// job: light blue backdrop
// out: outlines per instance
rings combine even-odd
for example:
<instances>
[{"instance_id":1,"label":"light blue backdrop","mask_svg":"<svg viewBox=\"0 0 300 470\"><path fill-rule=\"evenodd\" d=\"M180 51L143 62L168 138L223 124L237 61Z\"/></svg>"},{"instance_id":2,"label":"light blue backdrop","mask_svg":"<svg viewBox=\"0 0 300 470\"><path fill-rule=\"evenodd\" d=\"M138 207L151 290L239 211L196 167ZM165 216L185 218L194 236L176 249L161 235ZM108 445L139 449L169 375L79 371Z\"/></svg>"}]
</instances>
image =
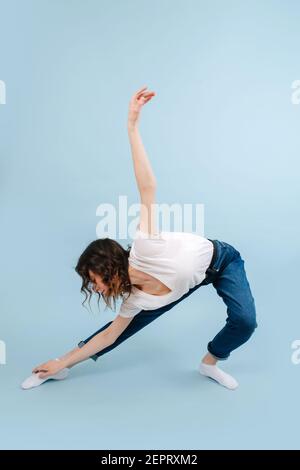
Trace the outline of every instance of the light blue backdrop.
<instances>
[{"instance_id":1,"label":"light blue backdrop","mask_svg":"<svg viewBox=\"0 0 300 470\"><path fill-rule=\"evenodd\" d=\"M0 2L0 79L6 83L6 105L0 105L1 197L1 318L0 339L7 344L7 364L0 366L1 394L0 448L175 449L299 448L299 366L291 362L291 341L300 338L299 304L299 141L300 106L291 103L292 83L299 78L300 6L297 1L182 1L11 0ZM141 133L158 181L158 202L205 204L205 236L230 242L241 251L256 302L259 326L251 341L236 351L223 367L238 378L241 387L233 393L198 375L196 370L207 343L225 322L226 309L211 285L201 290L95 363L89 360L73 369L70 379L60 383L49 383L25 393L18 386L36 364L64 353L113 317L113 312L89 313L81 307L80 280L73 268L81 252L96 236L96 207L103 202L117 204L119 195L127 195L130 205L138 200L126 129L127 106L131 94L145 84L158 95L142 110ZM131 240L120 240L124 246Z\"/></svg>"}]
</instances>

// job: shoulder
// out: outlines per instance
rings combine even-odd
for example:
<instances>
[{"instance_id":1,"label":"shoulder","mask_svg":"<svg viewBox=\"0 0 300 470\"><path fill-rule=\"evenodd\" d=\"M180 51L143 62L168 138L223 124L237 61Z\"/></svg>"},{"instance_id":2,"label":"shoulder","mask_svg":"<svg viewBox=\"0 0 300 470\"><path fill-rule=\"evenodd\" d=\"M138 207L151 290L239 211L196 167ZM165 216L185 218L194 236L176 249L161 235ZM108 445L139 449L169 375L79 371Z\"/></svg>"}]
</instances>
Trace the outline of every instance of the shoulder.
<instances>
[{"instance_id":1,"label":"shoulder","mask_svg":"<svg viewBox=\"0 0 300 470\"><path fill-rule=\"evenodd\" d=\"M140 228L140 224L137 225L136 230L133 239L136 240L140 239L145 240L158 240L163 239L163 232L162 232L158 230L150 234L150 233L144 231Z\"/></svg>"},{"instance_id":2,"label":"shoulder","mask_svg":"<svg viewBox=\"0 0 300 470\"><path fill-rule=\"evenodd\" d=\"M132 256L139 256L137 255L146 256L151 256L160 255L166 247L167 239L163 236L163 232L158 231L153 234L147 233L141 230L139 225L136 230L135 234L133 238L133 242L131 252Z\"/></svg>"}]
</instances>

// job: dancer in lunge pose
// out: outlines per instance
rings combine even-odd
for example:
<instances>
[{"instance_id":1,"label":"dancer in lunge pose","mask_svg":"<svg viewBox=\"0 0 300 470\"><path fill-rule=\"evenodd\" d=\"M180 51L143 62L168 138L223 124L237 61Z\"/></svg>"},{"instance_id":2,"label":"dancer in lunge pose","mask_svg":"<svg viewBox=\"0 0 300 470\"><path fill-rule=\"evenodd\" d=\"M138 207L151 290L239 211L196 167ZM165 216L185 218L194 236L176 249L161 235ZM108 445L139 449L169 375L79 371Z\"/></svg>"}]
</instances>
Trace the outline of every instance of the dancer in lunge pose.
<instances>
[{"instance_id":1,"label":"dancer in lunge pose","mask_svg":"<svg viewBox=\"0 0 300 470\"><path fill-rule=\"evenodd\" d=\"M115 240L108 238L98 239L90 243L81 255L75 269L82 279L81 292L85 293L85 301L92 296L93 292L98 293L98 302L101 297L109 308L115 307L117 298L123 299L120 309L114 321L108 323L85 340L80 342L77 347L63 356L39 365L33 369L31 376L23 382L22 387L29 388L39 385L49 379L65 379L71 367L89 358L94 360L117 346L176 305L202 286L211 284L227 306L227 316L225 325L207 345L207 352L198 366L200 373L213 379L229 389L235 389L238 385L237 380L217 366L217 362L227 359L233 351L249 339L257 325L255 305L240 253L229 243L215 239L209 239L193 233L159 231L155 224L155 197L157 184L139 132L139 121L142 107L154 97L155 93L143 87L134 94L130 100L127 125L135 175L141 202L140 220L131 246L126 250Z\"/></svg>"}]
</instances>

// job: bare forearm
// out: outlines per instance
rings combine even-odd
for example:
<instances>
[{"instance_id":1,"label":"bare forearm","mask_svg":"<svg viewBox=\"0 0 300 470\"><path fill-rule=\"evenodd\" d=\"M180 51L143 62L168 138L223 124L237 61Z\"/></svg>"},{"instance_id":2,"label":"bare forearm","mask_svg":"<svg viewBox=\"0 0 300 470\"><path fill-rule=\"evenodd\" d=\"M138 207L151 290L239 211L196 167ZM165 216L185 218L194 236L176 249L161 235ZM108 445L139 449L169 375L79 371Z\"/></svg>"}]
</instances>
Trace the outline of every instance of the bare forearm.
<instances>
[{"instance_id":1,"label":"bare forearm","mask_svg":"<svg viewBox=\"0 0 300 470\"><path fill-rule=\"evenodd\" d=\"M138 187L140 192L149 187L154 188L156 187L156 180L153 172L146 152L137 126L128 126L128 132L131 149L135 175Z\"/></svg>"},{"instance_id":2,"label":"bare forearm","mask_svg":"<svg viewBox=\"0 0 300 470\"><path fill-rule=\"evenodd\" d=\"M101 332L95 336L89 341L81 348L76 348L68 353L61 357L60 356L60 360L64 362L64 367L71 367L76 364L85 360L104 349L112 344L112 342L106 334Z\"/></svg>"}]
</instances>

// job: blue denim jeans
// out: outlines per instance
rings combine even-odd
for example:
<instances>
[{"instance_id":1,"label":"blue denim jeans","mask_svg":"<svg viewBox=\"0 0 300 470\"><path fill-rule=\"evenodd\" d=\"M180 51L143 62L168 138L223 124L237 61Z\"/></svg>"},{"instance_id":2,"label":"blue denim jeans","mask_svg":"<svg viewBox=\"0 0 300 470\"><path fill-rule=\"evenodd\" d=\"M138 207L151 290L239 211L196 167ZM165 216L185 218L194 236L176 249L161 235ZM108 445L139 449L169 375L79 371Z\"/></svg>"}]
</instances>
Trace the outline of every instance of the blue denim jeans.
<instances>
[{"instance_id":1,"label":"blue denim jeans","mask_svg":"<svg viewBox=\"0 0 300 470\"><path fill-rule=\"evenodd\" d=\"M207 349L213 356L219 360L224 360L228 358L231 352L240 346L248 340L257 326L255 303L246 274L244 266L244 261L241 257L240 253L231 245L223 241L215 240L211 240L214 245L214 250L212 259L210 265L206 271L206 277L201 283L192 288L179 299L169 304L154 310L142 310L136 315L128 326L112 345L103 349L98 353L92 356L92 359L97 360L100 356L113 349L140 330L176 305L190 295L200 287L205 285L212 284L218 294L224 302L227 308L227 316L225 325L207 345ZM109 322L85 340L80 342L77 346L81 347L96 335L107 328L113 322Z\"/></svg>"}]
</instances>

